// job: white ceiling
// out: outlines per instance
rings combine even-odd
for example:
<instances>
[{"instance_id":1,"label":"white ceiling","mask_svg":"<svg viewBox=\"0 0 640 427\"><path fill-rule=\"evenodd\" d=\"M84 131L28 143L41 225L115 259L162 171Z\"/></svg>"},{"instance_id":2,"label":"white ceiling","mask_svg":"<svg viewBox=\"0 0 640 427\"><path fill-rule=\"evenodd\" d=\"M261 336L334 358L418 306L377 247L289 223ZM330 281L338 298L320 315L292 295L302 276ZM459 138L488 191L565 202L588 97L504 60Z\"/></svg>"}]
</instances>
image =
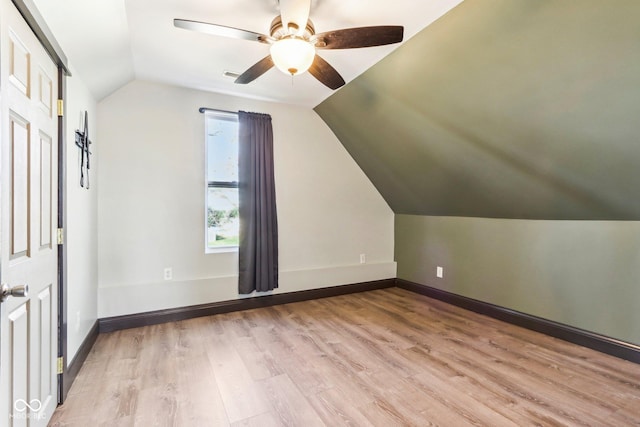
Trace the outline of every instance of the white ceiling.
<instances>
[{"instance_id":1,"label":"white ceiling","mask_svg":"<svg viewBox=\"0 0 640 427\"><path fill-rule=\"evenodd\" d=\"M147 80L196 89L313 107L334 93L307 73L292 78L274 68L248 85L233 84L233 78L223 76L224 70L240 73L270 53L267 45L244 40L237 40L188 31L173 27L173 18L203 21L268 34L271 21L278 13L278 0L33 0L67 56L74 70L88 86L98 101L133 79ZM406 41L463 0L369 0L312 0L311 17L317 32L353 27L377 25L404 25ZM399 46L399 45L347 50L325 50L318 52L349 82Z\"/></svg>"}]
</instances>

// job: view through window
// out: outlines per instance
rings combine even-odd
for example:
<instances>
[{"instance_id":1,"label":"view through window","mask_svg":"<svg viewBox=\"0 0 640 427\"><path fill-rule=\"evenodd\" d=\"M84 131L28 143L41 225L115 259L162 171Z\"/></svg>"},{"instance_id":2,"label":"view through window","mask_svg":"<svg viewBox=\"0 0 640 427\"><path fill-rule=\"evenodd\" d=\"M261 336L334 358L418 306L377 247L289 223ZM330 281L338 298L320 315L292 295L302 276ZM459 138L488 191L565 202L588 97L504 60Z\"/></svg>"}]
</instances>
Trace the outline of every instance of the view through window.
<instances>
[{"instance_id":1,"label":"view through window","mask_svg":"<svg viewBox=\"0 0 640 427\"><path fill-rule=\"evenodd\" d=\"M230 113L206 112L205 118L206 126L206 158L207 184L206 207L206 246L209 249L238 247L239 237L238 192L238 114Z\"/></svg>"}]
</instances>

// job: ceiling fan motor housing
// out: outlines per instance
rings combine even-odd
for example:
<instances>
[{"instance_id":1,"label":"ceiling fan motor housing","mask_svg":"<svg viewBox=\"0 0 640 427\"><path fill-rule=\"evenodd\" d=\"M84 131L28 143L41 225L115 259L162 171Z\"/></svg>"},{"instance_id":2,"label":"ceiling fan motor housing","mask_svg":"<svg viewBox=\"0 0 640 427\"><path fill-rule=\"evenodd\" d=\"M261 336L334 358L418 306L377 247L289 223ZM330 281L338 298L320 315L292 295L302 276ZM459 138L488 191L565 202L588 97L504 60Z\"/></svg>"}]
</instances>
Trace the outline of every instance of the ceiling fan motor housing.
<instances>
[{"instance_id":1,"label":"ceiling fan motor housing","mask_svg":"<svg viewBox=\"0 0 640 427\"><path fill-rule=\"evenodd\" d=\"M270 34L273 39L278 40L286 36L295 35L298 29L295 24L291 24L289 29L285 29L282 23L282 20L280 14L273 19L270 29ZM312 21L308 18L304 33L298 36L308 41L315 33L315 29Z\"/></svg>"}]
</instances>

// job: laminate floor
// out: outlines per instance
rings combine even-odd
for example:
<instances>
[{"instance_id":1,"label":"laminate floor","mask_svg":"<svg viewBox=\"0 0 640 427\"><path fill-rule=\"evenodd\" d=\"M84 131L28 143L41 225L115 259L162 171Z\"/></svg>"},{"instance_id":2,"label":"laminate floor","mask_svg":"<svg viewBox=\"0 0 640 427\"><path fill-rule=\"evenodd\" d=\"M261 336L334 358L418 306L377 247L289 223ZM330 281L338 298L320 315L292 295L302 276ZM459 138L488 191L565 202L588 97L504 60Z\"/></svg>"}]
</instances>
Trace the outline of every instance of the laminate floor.
<instances>
[{"instance_id":1,"label":"laminate floor","mask_svg":"<svg viewBox=\"0 0 640 427\"><path fill-rule=\"evenodd\" d=\"M640 365L603 354L477 314L397 288L386 289L220 315L115 332L100 335L70 391L67 402L56 410L50 426L262 426L393 426L397 425L484 426L640 426Z\"/></svg>"}]
</instances>

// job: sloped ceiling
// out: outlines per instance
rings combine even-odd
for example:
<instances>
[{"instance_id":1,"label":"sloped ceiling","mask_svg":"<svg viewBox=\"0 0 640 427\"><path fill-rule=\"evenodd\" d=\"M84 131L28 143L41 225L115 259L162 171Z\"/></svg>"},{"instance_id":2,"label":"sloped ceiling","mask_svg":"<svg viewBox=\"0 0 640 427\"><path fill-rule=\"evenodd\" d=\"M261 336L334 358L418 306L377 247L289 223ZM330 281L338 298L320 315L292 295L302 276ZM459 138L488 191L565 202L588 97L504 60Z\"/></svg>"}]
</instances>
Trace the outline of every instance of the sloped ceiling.
<instances>
[{"instance_id":1,"label":"sloped ceiling","mask_svg":"<svg viewBox=\"0 0 640 427\"><path fill-rule=\"evenodd\" d=\"M316 108L397 214L545 219L640 220L640 24L640 4L637 0L615 1L476 0L462 3Z\"/></svg>"},{"instance_id":2,"label":"sloped ceiling","mask_svg":"<svg viewBox=\"0 0 640 427\"><path fill-rule=\"evenodd\" d=\"M225 71L241 73L269 54L269 47L264 44L189 31L174 27L173 18L203 21L267 34L273 18L279 14L279 0L244 0L222 1L182 0L68 0L62 1L32 0L67 56L77 76L81 77L97 100L103 99L130 81L138 79L249 98L299 105L312 108L334 93L306 72L293 78L274 69L247 85L234 84L234 79L224 75ZM463 0L444 0L417 2L413 0L395 0L392 4L384 0L311 0L311 18L318 32L354 27L376 25L403 25L405 41ZM339 50L324 50L318 54L331 63L348 82L402 44L395 44L363 49Z\"/></svg>"}]
</instances>

